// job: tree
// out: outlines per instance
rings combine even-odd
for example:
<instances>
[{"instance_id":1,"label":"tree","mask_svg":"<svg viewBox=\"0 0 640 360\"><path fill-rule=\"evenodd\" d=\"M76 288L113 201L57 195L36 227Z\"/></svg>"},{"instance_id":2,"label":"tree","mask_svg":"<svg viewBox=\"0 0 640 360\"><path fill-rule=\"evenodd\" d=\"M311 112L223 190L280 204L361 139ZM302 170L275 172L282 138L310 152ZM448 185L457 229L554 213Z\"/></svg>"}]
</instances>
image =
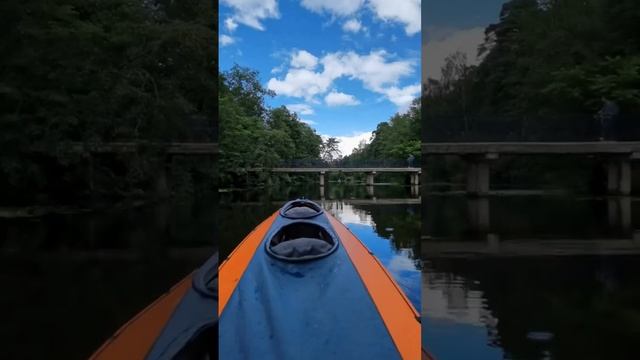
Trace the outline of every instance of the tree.
<instances>
[{"instance_id":1,"label":"tree","mask_svg":"<svg viewBox=\"0 0 640 360\"><path fill-rule=\"evenodd\" d=\"M194 0L183 2L111 0L92 2L73 0L46 1L42 0L19 1L7 0L0 5L3 40L0 44L0 170L0 199L23 203L52 200L73 201L90 190L83 167L85 154L61 154L56 151L60 145L69 142L103 142L141 140L158 141L198 139L210 139L209 129L216 113L217 102L211 95L215 90L215 52L211 45L216 39L217 24L212 19L212 3L204 0ZM94 161L96 184L105 184L94 191L112 196L150 187L159 158L147 153L134 158ZM26 156L25 152L35 147L44 149L47 156Z\"/></svg>"},{"instance_id":2,"label":"tree","mask_svg":"<svg viewBox=\"0 0 640 360\"><path fill-rule=\"evenodd\" d=\"M246 185L247 173L249 169L267 169L286 162L320 160L322 140L316 132L285 107L270 108L265 105L265 97L275 95L272 91L265 89L260 82L258 72L248 68L236 66L221 74L219 90L220 128L220 155L219 165L222 185Z\"/></svg>"},{"instance_id":3,"label":"tree","mask_svg":"<svg viewBox=\"0 0 640 360\"><path fill-rule=\"evenodd\" d=\"M342 155L339 147L340 140L334 137L329 137L323 142L322 147L322 159L325 161L330 163L336 160L340 159L341 155Z\"/></svg>"},{"instance_id":4,"label":"tree","mask_svg":"<svg viewBox=\"0 0 640 360\"><path fill-rule=\"evenodd\" d=\"M400 162L404 162L411 153L420 161L421 127L422 120L421 111L421 99L415 99L411 105L407 112L394 114L388 121L379 123L373 132L370 142L361 142L357 148L348 156L341 159L341 163L346 165L373 160L378 161L385 161L394 160Z\"/></svg>"}]
</instances>

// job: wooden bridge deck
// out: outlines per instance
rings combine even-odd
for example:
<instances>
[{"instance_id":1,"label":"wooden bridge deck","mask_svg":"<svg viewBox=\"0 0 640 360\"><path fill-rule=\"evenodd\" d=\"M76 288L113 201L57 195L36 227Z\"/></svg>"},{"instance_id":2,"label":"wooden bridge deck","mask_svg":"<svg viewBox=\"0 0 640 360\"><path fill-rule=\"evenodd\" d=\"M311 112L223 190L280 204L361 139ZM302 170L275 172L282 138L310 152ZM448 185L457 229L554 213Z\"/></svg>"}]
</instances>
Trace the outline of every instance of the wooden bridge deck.
<instances>
[{"instance_id":1,"label":"wooden bridge deck","mask_svg":"<svg viewBox=\"0 0 640 360\"><path fill-rule=\"evenodd\" d=\"M122 153L133 153L146 150L144 149L158 150L170 155L213 155L219 153L218 143L204 142L167 143L155 142L142 142L120 142L98 143L81 143L77 142L69 143L63 143L58 147L58 151L66 152L87 152L97 154ZM42 152L45 150L40 150L36 149L36 152Z\"/></svg>"},{"instance_id":2,"label":"wooden bridge deck","mask_svg":"<svg viewBox=\"0 0 640 360\"><path fill-rule=\"evenodd\" d=\"M449 143L444 142L438 143L422 143L422 153L428 155L455 155L508 154L530 154L534 155L553 154L584 154L588 155L605 154L611 154L630 155L634 158L640 158L640 142L594 141L596 142L483 142Z\"/></svg>"},{"instance_id":3,"label":"wooden bridge deck","mask_svg":"<svg viewBox=\"0 0 640 360\"><path fill-rule=\"evenodd\" d=\"M463 157L468 164L467 181L467 193L475 195L488 195L490 188L490 161L497 159L502 155L571 155L598 156L606 158L607 164L607 192L612 195L629 195L631 191L631 162L640 159L640 141L621 142L611 141L595 141L591 142L462 142L450 143L442 142L422 143L422 156L454 155Z\"/></svg>"}]
</instances>

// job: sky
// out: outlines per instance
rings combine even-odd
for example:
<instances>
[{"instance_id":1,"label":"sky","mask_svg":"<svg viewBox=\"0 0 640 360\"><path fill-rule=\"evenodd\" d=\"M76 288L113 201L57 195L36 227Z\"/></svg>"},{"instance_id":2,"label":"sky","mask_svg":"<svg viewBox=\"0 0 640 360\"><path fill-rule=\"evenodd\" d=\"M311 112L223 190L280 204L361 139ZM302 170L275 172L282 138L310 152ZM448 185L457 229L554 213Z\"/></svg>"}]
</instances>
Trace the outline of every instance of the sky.
<instances>
[{"instance_id":1,"label":"sky","mask_svg":"<svg viewBox=\"0 0 640 360\"><path fill-rule=\"evenodd\" d=\"M347 156L361 140L368 140L378 123L389 120L394 113L407 111L411 101L420 96L421 13L419 0L221 0L219 15L219 55L221 72L227 70L235 64L257 70L263 85L278 94L266 102L271 107L286 106L323 136L332 136L340 139L342 154Z\"/></svg>"},{"instance_id":2,"label":"sky","mask_svg":"<svg viewBox=\"0 0 640 360\"><path fill-rule=\"evenodd\" d=\"M485 26L497 22L501 7L505 0L450 0L446 1L394 0L220 0L219 58L221 71L227 70L235 64L257 70L263 86L274 91L277 95L266 100L270 107L286 106L324 137L333 136L341 140L342 155L347 155L363 140L369 140L378 123L389 120L394 113L406 111L411 101L420 95L420 79L439 78L445 57L457 51L466 53L469 64L478 64L477 48L483 42Z\"/></svg>"},{"instance_id":3,"label":"sky","mask_svg":"<svg viewBox=\"0 0 640 360\"><path fill-rule=\"evenodd\" d=\"M481 60L477 56L477 48L484 40L484 29L489 25L498 21L501 8L505 0L462 0L432 1L424 0L422 7L423 48L422 65L422 80L429 78L439 79L441 74L440 70L444 64L446 57L451 54L460 51L466 54L469 65L477 64Z\"/></svg>"}]
</instances>

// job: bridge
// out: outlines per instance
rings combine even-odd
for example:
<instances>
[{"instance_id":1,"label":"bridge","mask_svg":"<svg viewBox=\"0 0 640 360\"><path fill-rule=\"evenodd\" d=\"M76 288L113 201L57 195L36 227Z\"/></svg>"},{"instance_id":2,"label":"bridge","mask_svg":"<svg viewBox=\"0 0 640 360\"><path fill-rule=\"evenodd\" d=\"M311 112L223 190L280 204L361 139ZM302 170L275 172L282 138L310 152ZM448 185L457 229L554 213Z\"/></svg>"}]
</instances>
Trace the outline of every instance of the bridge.
<instances>
[{"instance_id":1,"label":"bridge","mask_svg":"<svg viewBox=\"0 0 640 360\"><path fill-rule=\"evenodd\" d=\"M487 195L490 190L490 162L502 156L553 155L563 156L570 155L599 156L605 158L607 162L607 189L610 195L628 195L631 191L631 162L640 158L640 141L626 141L622 142L610 141L584 141L582 142L434 142L422 144L422 153L424 157L432 156L455 155L462 157L468 163L467 180L467 193L474 195Z\"/></svg>"},{"instance_id":2,"label":"bridge","mask_svg":"<svg viewBox=\"0 0 640 360\"><path fill-rule=\"evenodd\" d=\"M40 148L29 148L26 152L32 154L53 154L76 153L84 154L86 169L86 173L89 179L90 188L93 189L93 158L98 155L119 154L132 154L148 152L154 152L163 159L163 165L159 169L155 184L156 192L161 196L167 196L169 193L168 176L171 170L170 164L175 156L196 156L209 158L213 163L219 152L218 142L164 142L142 141L125 141L123 142L66 142L58 144L54 149Z\"/></svg>"},{"instance_id":3,"label":"bridge","mask_svg":"<svg viewBox=\"0 0 640 360\"><path fill-rule=\"evenodd\" d=\"M218 154L218 144L213 142L159 142L137 141L131 141L127 142L89 142L85 143L77 142L62 143L57 146L56 152L66 152L79 153L83 152L91 154L128 153L133 153L147 151L156 151L161 152L169 156L178 155L213 155ZM33 152L45 152L48 150L42 149L32 149Z\"/></svg>"}]
</instances>

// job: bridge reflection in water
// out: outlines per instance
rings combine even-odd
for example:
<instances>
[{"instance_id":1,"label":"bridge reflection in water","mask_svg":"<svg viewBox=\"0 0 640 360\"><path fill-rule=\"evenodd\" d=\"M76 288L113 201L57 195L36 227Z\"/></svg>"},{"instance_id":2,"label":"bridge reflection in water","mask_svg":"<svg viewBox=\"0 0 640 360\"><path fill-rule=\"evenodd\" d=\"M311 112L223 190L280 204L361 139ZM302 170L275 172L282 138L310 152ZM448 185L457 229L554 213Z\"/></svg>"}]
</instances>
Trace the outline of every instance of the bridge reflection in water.
<instances>
[{"instance_id":1,"label":"bridge reflection in water","mask_svg":"<svg viewBox=\"0 0 640 360\"><path fill-rule=\"evenodd\" d=\"M411 198L419 198L420 194L420 185L412 185L408 188L410 189L410 194ZM366 195L373 200L377 200L376 199L375 185L366 185ZM324 185L320 185L319 190L320 200L326 200L326 188ZM385 199L382 201L387 201L390 199ZM404 199L398 199L401 200L406 200ZM361 199L357 201L362 201Z\"/></svg>"},{"instance_id":2,"label":"bridge reflection in water","mask_svg":"<svg viewBox=\"0 0 640 360\"><path fill-rule=\"evenodd\" d=\"M441 231L430 216L439 217L434 213L435 205L424 204L426 232L422 235L422 253L425 258L478 255L513 256L582 255L640 254L640 231L634 228L633 217L634 200L630 197L612 197L593 199L575 199L523 196L518 198L502 197L458 198L448 205L448 210L457 212L458 220L465 219L460 228L454 231L454 236L444 234L449 230ZM550 209L535 208L531 211L526 204L537 203L542 204L547 201ZM450 200L425 197L426 204L431 200L436 204L446 203ZM571 203L575 204L576 209L571 210ZM441 208L437 211L447 210Z\"/></svg>"},{"instance_id":3,"label":"bridge reflection in water","mask_svg":"<svg viewBox=\"0 0 640 360\"><path fill-rule=\"evenodd\" d=\"M436 358L512 359L538 359L561 358L625 359L635 358L637 353L637 331L640 327L640 273L636 270L640 255L640 198L623 197L515 196L468 197L435 195L422 193L423 232L421 244L421 256L423 261L422 310L423 342Z\"/></svg>"}]
</instances>

